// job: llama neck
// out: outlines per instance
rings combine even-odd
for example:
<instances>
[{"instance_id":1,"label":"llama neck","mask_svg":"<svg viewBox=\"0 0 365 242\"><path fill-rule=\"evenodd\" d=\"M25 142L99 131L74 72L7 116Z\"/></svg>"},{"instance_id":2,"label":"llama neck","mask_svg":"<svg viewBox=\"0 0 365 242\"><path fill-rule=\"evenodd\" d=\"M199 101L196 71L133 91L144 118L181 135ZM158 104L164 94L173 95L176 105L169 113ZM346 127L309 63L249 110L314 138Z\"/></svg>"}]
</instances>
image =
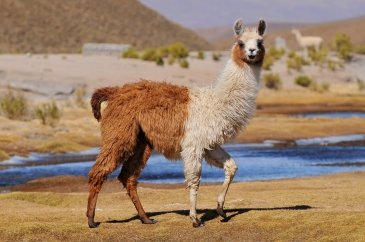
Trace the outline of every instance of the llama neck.
<instances>
[{"instance_id":1,"label":"llama neck","mask_svg":"<svg viewBox=\"0 0 365 242\"><path fill-rule=\"evenodd\" d=\"M234 122L233 126L245 126L248 121L254 113L256 106L256 98L258 90L261 67L256 65L245 65L243 68L238 66L233 60L229 60L226 65L226 66L218 79L217 83L213 89L219 102L224 104L224 113L229 114L229 118Z\"/></svg>"},{"instance_id":2,"label":"llama neck","mask_svg":"<svg viewBox=\"0 0 365 242\"><path fill-rule=\"evenodd\" d=\"M259 82L261 66L251 65L246 65L242 68L236 64L230 59L227 63L221 74L218 79L214 89L219 95L223 99L226 101L238 102L245 98L252 97L256 98Z\"/></svg>"}]
</instances>

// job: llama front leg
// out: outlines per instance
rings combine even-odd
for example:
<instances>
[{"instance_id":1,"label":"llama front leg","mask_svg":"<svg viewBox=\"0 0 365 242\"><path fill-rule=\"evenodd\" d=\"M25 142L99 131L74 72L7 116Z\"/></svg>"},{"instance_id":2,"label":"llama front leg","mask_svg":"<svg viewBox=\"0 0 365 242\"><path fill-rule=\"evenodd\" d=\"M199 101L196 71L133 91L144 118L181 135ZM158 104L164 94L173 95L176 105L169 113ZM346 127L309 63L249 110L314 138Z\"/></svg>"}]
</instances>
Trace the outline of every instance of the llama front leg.
<instances>
[{"instance_id":1,"label":"llama front leg","mask_svg":"<svg viewBox=\"0 0 365 242\"><path fill-rule=\"evenodd\" d=\"M185 171L184 171L187 184L189 190L190 210L189 214L191 219L193 223L193 227L199 227L203 226L203 224L197 217L196 207L197 201L197 195L200 183L201 171L201 159L200 159L193 162L185 162Z\"/></svg>"},{"instance_id":2,"label":"llama front leg","mask_svg":"<svg viewBox=\"0 0 365 242\"><path fill-rule=\"evenodd\" d=\"M218 198L217 213L224 218L226 217L226 213L224 212L223 207L228 189L233 179L237 169L237 167L234 161L230 156L222 147L218 146L213 150L207 150L206 153L205 157L208 163L217 167L222 168L224 169L225 175L225 179L222 186L221 190L219 193Z\"/></svg>"}]
</instances>

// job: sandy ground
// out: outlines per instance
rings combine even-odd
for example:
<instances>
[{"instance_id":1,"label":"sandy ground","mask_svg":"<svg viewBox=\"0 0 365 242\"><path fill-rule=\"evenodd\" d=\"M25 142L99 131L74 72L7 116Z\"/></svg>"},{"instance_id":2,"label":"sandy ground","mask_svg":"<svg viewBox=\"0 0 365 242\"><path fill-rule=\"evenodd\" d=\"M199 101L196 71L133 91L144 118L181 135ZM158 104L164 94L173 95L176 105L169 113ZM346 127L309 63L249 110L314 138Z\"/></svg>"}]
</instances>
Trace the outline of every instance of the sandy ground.
<instances>
[{"instance_id":1,"label":"sandy ground","mask_svg":"<svg viewBox=\"0 0 365 242\"><path fill-rule=\"evenodd\" d=\"M207 226L196 229L192 228L187 209L188 193L184 187L177 185L171 187L141 184L139 191L140 197L149 215L159 222L154 225L142 225L136 216L136 212L125 191L121 191L119 183L115 180L107 182L99 198L95 219L101 223L98 229L88 229L85 214L87 196L85 179L74 177L59 177L34 181L12 189L22 191L0 194L0 241L91 241L139 241L143 240L154 241L221 241L364 241L365 229L365 194L363 188L365 184L365 172L354 172L320 177L237 183L232 184L225 205L229 217L224 220L218 217L215 211L216 203L216 195L221 185L202 185L199 191L198 202L198 214Z\"/></svg>"}]
</instances>

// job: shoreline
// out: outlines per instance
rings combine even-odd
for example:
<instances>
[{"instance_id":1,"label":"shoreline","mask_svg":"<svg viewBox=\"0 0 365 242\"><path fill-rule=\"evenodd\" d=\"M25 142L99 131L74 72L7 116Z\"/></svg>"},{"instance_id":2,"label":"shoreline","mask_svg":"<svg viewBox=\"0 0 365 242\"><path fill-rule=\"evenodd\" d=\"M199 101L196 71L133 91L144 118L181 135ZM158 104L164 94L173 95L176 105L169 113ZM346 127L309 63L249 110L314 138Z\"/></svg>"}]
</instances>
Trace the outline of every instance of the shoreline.
<instances>
[{"instance_id":1,"label":"shoreline","mask_svg":"<svg viewBox=\"0 0 365 242\"><path fill-rule=\"evenodd\" d=\"M25 183L11 186L0 186L0 194L4 194L14 192L43 192L66 193L73 193L88 192L88 178L84 176L76 176L68 175L66 176L57 176L47 177L31 180ZM317 175L306 175L298 177L294 177L259 179L240 181L233 181L232 184L241 184L262 183L285 182L300 180L312 180L329 177L328 178L340 176L346 176L361 175L365 177L365 170L360 170L358 171L350 171L339 172ZM187 189L185 182L179 183L160 183L138 182L138 188L157 189L157 190L164 189ZM102 190L103 193L111 193L125 191L125 190L115 176L106 180ZM203 187L220 187L223 182L202 182L200 186Z\"/></svg>"}]
</instances>

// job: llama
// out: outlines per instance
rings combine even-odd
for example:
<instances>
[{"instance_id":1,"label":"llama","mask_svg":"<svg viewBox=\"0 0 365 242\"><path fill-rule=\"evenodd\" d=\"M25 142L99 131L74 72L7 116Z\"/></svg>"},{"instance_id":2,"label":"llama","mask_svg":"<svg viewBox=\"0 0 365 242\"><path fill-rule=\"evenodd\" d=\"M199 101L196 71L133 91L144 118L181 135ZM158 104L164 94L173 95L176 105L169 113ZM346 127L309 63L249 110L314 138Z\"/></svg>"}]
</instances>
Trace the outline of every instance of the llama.
<instances>
[{"instance_id":1,"label":"llama","mask_svg":"<svg viewBox=\"0 0 365 242\"><path fill-rule=\"evenodd\" d=\"M324 40L320 37L316 36L302 36L299 30L295 29L294 29L291 31L293 35L294 34L298 43L302 49L306 50L311 47L313 47L318 51L323 41Z\"/></svg>"},{"instance_id":2,"label":"llama","mask_svg":"<svg viewBox=\"0 0 365 242\"><path fill-rule=\"evenodd\" d=\"M241 129L247 125L255 110L257 93L259 86L259 78L265 52L263 37L266 25L264 20L260 20L257 28L245 28L240 18L234 25L234 31L236 39L231 51L231 56L214 86L210 87L190 89L185 87L164 83L142 80L136 83L126 84L121 87L107 87L96 90L91 98L91 104L95 118L101 122L101 133L102 141L99 155L89 174L89 193L87 213L89 227L94 229L98 225L94 220L97 198L102 186L108 175L122 164L122 168L118 178L125 188L135 207L142 223L151 224L157 222L147 216L137 195L137 179L154 149L169 159L182 159L184 163L184 173L190 196L190 217L194 227L204 226L196 214L197 193L200 183L202 160L204 159L211 165L224 169L225 177L223 184L218 196L217 212L221 217L226 217L223 207L228 189L234 177L237 167L233 159L220 145L236 135ZM107 101L107 105L101 115L100 108L103 101Z\"/></svg>"}]
</instances>

